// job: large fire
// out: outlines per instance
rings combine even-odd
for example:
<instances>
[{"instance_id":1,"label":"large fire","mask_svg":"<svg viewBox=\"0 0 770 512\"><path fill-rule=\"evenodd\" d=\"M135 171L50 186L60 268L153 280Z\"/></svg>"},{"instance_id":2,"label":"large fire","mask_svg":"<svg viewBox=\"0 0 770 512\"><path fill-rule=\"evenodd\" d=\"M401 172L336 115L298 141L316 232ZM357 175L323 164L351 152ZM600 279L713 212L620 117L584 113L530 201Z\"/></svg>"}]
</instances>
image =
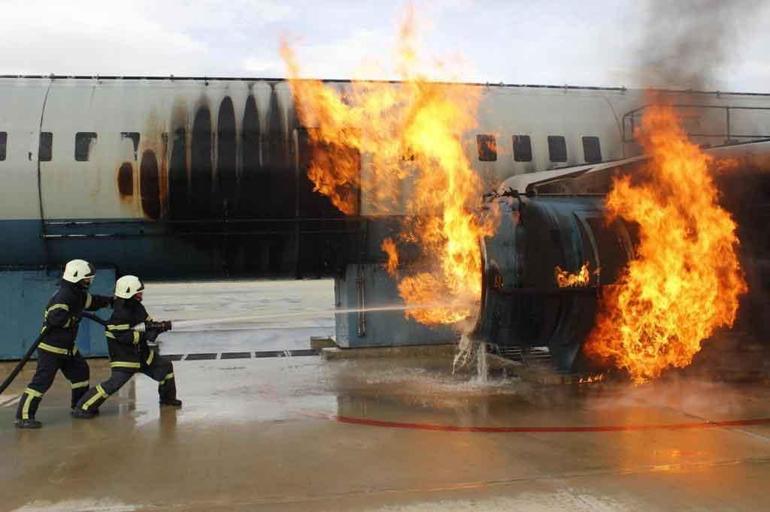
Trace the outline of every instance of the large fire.
<instances>
[{"instance_id":1,"label":"large fire","mask_svg":"<svg viewBox=\"0 0 770 512\"><path fill-rule=\"evenodd\" d=\"M617 178L606 202L608 221L618 218L639 225L639 244L633 259L615 287L611 287L602 299L598 322L586 345L587 353L602 358L627 371L635 382L639 383L659 376L666 367L686 367L701 348L701 343L719 327L732 325L736 318L739 296L747 290L736 252L739 243L736 233L736 226L729 213L717 204L718 193L709 170L712 159L689 141L672 107L658 106L646 110L637 138L651 157L641 176Z\"/></svg>"},{"instance_id":2,"label":"large fire","mask_svg":"<svg viewBox=\"0 0 770 512\"><path fill-rule=\"evenodd\" d=\"M308 174L318 191L326 195L343 213L358 213L358 189L368 214L405 214L402 231L396 239L417 242L424 256L419 272L406 273L399 268L399 293L409 306L426 306L408 309L407 315L426 324L453 323L473 315L481 294L481 258L479 243L481 237L493 233L493 219L478 215L477 208L482 193L480 180L471 167L462 146L462 134L475 127L480 88L470 86L433 82L414 70L417 62L411 15L401 28L399 63L400 83L355 81L344 91L316 80L299 79L300 69L291 49L284 43L281 53L288 67L289 81L301 123L309 128L308 135L314 148ZM390 239L382 246L388 255L388 269L395 276L399 261L397 243Z\"/></svg>"}]
</instances>

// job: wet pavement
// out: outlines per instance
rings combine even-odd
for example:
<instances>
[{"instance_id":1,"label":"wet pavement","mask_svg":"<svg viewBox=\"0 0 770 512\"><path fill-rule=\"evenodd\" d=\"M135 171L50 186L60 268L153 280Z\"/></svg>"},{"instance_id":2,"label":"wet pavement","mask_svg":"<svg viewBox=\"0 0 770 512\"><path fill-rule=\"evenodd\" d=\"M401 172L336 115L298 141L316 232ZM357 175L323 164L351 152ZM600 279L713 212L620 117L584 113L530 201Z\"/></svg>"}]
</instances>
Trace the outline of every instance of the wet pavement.
<instances>
[{"instance_id":1,"label":"wet pavement","mask_svg":"<svg viewBox=\"0 0 770 512\"><path fill-rule=\"evenodd\" d=\"M69 418L67 382L60 376L42 403L38 418L45 424L41 431L16 431L12 424L16 397L31 376L31 367L0 398L0 510L48 511L73 510L127 511L132 510L359 510L374 511L559 510L765 510L770 463L770 387L761 383L723 383L684 374L639 387L616 381L593 384L540 384L512 377L484 382L471 374L451 375L451 355L325 361L318 356L199 360L184 360L174 363L183 409L159 409L155 382L138 375L102 407L102 416L86 422ZM263 339L253 331L254 344L231 341L220 331L208 333L229 349L261 351ZM92 361L92 383L108 376L106 361ZM209 350L203 342L183 345L189 350ZM285 348L269 338L263 346Z\"/></svg>"}]
</instances>

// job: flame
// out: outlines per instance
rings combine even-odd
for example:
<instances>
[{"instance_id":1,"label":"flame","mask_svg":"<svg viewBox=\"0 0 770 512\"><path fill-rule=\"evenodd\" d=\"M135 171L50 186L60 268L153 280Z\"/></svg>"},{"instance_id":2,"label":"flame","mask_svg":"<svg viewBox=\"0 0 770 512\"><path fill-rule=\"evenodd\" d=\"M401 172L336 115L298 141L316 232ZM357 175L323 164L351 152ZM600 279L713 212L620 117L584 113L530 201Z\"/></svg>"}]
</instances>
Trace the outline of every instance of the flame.
<instances>
[{"instance_id":1,"label":"flame","mask_svg":"<svg viewBox=\"0 0 770 512\"><path fill-rule=\"evenodd\" d=\"M589 285L591 277L590 265L587 261L581 267L579 271L575 273L571 273L568 271L562 269L557 265L554 270L555 277L558 287L562 288L567 287L584 287Z\"/></svg>"},{"instance_id":2,"label":"flame","mask_svg":"<svg viewBox=\"0 0 770 512\"><path fill-rule=\"evenodd\" d=\"M388 258L385 268L390 275L395 275L399 264L399 257L397 248L395 242L391 238L387 238L383 240L381 245L381 249L387 254Z\"/></svg>"},{"instance_id":3,"label":"flame","mask_svg":"<svg viewBox=\"0 0 770 512\"><path fill-rule=\"evenodd\" d=\"M313 147L308 175L317 191L329 197L335 206L348 215L358 213L357 194L358 189L367 209L378 214L406 214L399 239L419 244L423 257L418 266L421 270L399 278L398 292L408 305L425 307L409 308L405 314L425 324L446 324L465 319L475 313L481 293L481 267L480 238L493 233L494 216L481 216L475 211L480 204L482 185L463 149L461 135L475 127L480 88L464 85L433 82L414 70L418 61L413 39L415 34L411 12L401 28L398 71L402 80L398 83L355 81L344 91L316 80L299 79L300 70L292 50L284 43L281 51L288 68L289 82L302 125L314 128L307 131ZM398 259L397 246L391 241L382 243L389 259L388 269L394 277Z\"/></svg>"},{"instance_id":4,"label":"flame","mask_svg":"<svg viewBox=\"0 0 770 512\"><path fill-rule=\"evenodd\" d=\"M580 377L577 384L588 384L602 382L605 378L605 374L598 374L594 375L589 375L584 377Z\"/></svg>"},{"instance_id":5,"label":"flame","mask_svg":"<svg viewBox=\"0 0 770 512\"><path fill-rule=\"evenodd\" d=\"M688 366L703 343L718 327L733 325L737 313L739 296L747 290L736 252L739 242L735 232L736 226L729 213L717 205L718 193L709 171L712 159L688 139L671 106L657 106L646 109L637 137L651 158L642 172L640 183L627 177L616 178L606 201L608 221L618 218L638 224L640 238L636 254L619 280L603 297L597 324L586 345L586 352L627 371L637 384L657 377L667 368Z\"/></svg>"}]
</instances>

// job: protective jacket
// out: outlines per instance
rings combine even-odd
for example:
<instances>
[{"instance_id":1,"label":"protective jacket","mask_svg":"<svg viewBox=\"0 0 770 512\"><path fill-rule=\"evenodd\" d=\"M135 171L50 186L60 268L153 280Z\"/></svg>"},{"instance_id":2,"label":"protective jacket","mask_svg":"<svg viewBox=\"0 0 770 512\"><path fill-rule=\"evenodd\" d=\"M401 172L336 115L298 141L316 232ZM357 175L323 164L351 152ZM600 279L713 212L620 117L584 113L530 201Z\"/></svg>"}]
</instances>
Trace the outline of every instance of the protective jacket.
<instances>
[{"instance_id":1,"label":"protective jacket","mask_svg":"<svg viewBox=\"0 0 770 512\"><path fill-rule=\"evenodd\" d=\"M138 325L151 320L142 303L134 299L118 299L114 303L113 313L109 320L105 334L107 338L111 367L133 371L139 370L142 362L149 366L155 356L154 350L147 346L148 333L135 330Z\"/></svg>"},{"instance_id":2,"label":"protective jacket","mask_svg":"<svg viewBox=\"0 0 770 512\"><path fill-rule=\"evenodd\" d=\"M110 297L89 294L87 290L79 285L62 280L59 290L49 300L44 316L44 321L47 331L39 345L39 349L54 354L62 356L70 356L76 353L75 340L77 336L81 313L85 310L94 311L110 305L114 299Z\"/></svg>"}]
</instances>

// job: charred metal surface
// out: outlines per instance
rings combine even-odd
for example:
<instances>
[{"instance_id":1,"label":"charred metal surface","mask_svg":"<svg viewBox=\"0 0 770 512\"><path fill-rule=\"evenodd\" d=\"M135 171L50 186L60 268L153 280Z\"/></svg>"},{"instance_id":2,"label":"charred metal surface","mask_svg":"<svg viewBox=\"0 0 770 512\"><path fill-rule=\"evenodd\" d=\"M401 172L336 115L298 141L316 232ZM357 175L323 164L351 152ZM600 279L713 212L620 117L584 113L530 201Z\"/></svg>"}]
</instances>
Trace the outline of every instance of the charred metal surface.
<instances>
[{"instance_id":1,"label":"charred metal surface","mask_svg":"<svg viewBox=\"0 0 770 512\"><path fill-rule=\"evenodd\" d=\"M279 218L293 218L296 214L296 180L291 163L291 144L289 139L290 127L286 125L285 118L274 83L271 87L269 109L267 113L267 121L265 138L263 146L263 163L269 176L267 187L258 191L257 200L267 205L267 210L271 216Z\"/></svg>"},{"instance_id":2,"label":"charred metal surface","mask_svg":"<svg viewBox=\"0 0 770 512\"><path fill-rule=\"evenodd\" d=\"M124 198L133 196L134 191L133 172L133 165L129 162L123 162L118 170L117 179L118 189L120 196Z\"/></svg>"},{"instance_id":3,"label":"charred metal surface","mask_svg":"<svg viewBox=\"0 0 770 512\"><path fill-rule=\"evenodd\" d=\"M558 371L572 371L584 365L580 357L580 348L594 324L600 287L614 282L633 253L632 233L625 224L617 223L607 226L603 219L603 198L596 196L574 197L537 197L504 198L500 203L503 214L496 235L485 240L482 307L475 335L501 348L547 346ZM601 273L593 276L587 288L558 288L553 270L558 266L574 273L586 262L594 269L601 268Z\"/></svg>"},{"instance_id":4,"label":"charred metal surface","mask_svg":"<svg viewBox=\"0 0 770 512\"><path fill-rule=\"evenodd\" d=\"M217 170L218 200L217 209L219 214L225 217L229 217L237 210L237 203L238 179L236 167L237 155L237 145L235 115L232 101L230 97L225 97L220 104L217 125Z\"/></svg>"},{"instance_id":5,"label":"charred metal surface","mask_svg":"<svg viewBox=\"0 0 770 512\"><path fill-rule=\"evenodd\" d=\"M190 211L195 218L210 218L213 203L212 192L213 181L212 176L212 139L211 116L208 106L204 105L196 111L192 129L191 156L189 177L190 177L191 206Z\"/></svg>"},{"instance_id":6,"label":"charred metal surface","mask_svg":"<svg viewBox=\"0 0 770 512\"><path fill-rule=\"evenodd\" d=\"M717 184L721 194L720 201L726 209L732 213L737 225L737 231L741 244L739 250L741 262L749 288L749 293L742 297L738 317L738 327L755 335L757 339L768 340L770 336L770 324L767 320L770 316L770 237L767 230L770 225L770 157L752 156L735 160L735 165L718 174Z\"/></svg>"},{"instance_id":7,"label":"charred metal surface","mask_svg":"<svg viewBox=\"0 0 770 512\"><path fill-rule=\"evenodd\" d=\"M171 144L171 149L169 169L169 217L172 219L183 219L189 217L189 197L187 151L187 133L184 127L176 127L173 132L173 138Z\"/></svg>"},{"instance_id":8,"label":"charred metal surface","mask_svg":"<svg viewBox=\"0 0 770 512\"><path fill-rule=\"evenodd\" d=\"M188 249L209 268L207 272L225 276L327 276L340 273L353 254L360 228L359 219L347 219L322 195L313 191L313 185L306 176L311 152L305 132L300 128L293 105L284 103L276 82L271 84L267 109L262 113L252 92L239 107L228 94L222 98L212 115L209 100L202 100L192 113L180 108L174 110L167 149L162 156L145 151L141 157L140 186L143 212L149 220L158 220L163 234L156 242L161 253L175 254ZM237 118L242 119L239 132Z\"/></svg>"},{"instance_id":9,"label":"charred metal surface","mask_svg":"<svg viewBox=\"0 0 770 512\"><path fill-rule=\"evenodd\" d=\"M158 161L154 151L150 150L145 150L142 155L140 167L140 188L142 208L146 216L151 219L156 220L160 218L162 210L162 200L160 192L160 181Z\"/></svg>"},{"instance_id":10,"label":"charred metal surface","mask_svg":"<svg viewBox=\"0 0 770 512\"><path fill-rule=\"evenodd\" d=\"M237 213L239 217L266 216L267 212L264 204L254 200L254 191L268 188L267 174L263 170L260 163L260 146L261 138L259 114L254 96L250 94L246 101L242 121L241 141L240 145L241 159L240 185L238 189L238 206Z\"/></svg>"}]
</instances>

